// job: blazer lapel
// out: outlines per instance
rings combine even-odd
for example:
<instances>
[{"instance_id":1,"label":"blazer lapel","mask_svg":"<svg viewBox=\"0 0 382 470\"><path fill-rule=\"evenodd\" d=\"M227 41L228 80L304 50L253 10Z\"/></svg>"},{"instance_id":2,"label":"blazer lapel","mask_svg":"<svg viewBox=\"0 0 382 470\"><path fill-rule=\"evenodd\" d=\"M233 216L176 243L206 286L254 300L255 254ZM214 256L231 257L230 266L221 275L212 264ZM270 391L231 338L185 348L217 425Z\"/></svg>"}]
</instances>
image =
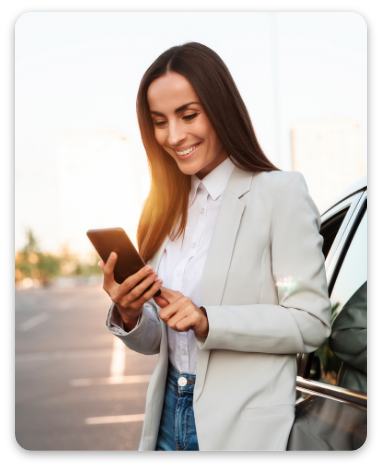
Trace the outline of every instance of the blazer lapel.
<instances>
[{"instance_id":1,"label":"blazer lapel","mask_svg":"<svg viewBox=\"0 0 382 470\"><path fill-rule=\"evenodd\" d=\"M243 195L249 191L254 174L255 173L242 170L235 166L225 191L215 227L211 243L202 276L200 306L217 306L221 305L227 276L237 235L242 217L245 209L245 205L240 199ZM210 351L198 348L197 351L197 372L194 393L194 401L196 402L200 395L202 390L207 369Z\"/></svg>"}]
</instances>

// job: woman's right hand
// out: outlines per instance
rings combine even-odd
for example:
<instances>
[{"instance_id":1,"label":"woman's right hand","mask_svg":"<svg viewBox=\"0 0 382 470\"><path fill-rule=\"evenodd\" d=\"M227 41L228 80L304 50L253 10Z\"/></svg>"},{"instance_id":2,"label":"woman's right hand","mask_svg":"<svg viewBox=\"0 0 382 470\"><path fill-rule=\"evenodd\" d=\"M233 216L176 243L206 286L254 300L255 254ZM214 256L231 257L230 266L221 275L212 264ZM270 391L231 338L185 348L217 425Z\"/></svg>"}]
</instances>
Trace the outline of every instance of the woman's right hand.
<instances>
[{"instance_id":1,"label":"woman's right hand","mask_svg":"<svg viewBox=\"0 0 382 470\"><path fill-rule=\"evenodd\" d=\"M158 279L158 276L148 264L133 275L128 277L122 284L118 284L114 278L114 269L117 259L117 254L112 252L109 257L106 264L102 260L98 264L104 273L104 279L103 288L108 294L113 302L116 306L125 325L130 330L135 326L138 320L138 316L142 313L144 303L151 299L161 286L163 282ZM143 292L154 282L152 286L147 292Z\"/></svg>"}]
</instances>

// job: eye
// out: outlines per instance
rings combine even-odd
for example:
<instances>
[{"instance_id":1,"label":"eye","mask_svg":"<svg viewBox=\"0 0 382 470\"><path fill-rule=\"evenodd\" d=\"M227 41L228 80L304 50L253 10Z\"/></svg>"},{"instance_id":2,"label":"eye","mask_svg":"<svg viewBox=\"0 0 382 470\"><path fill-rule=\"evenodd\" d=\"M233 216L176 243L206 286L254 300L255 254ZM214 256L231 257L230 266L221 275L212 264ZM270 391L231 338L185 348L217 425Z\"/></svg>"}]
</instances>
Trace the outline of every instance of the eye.
<instances>
[{"instance_id":1,"label":"eye","mask_svg":"<svg viewBox=\"0 0 382 470\"><path fill-rule=\"evenodd\" d=\"M198 114L199 113L195 113L193 114L184 116L183 119L187 121L190 121L195 118Z\"/></svg>"},{"instance_id":2,"label":"eye","mask_svg":"<svg viewBox=\"0 0 382 470\"><path fill-rule=\"evenodd\" d=\"M161 127L167 123L164 121L153 121L154 126L159 127Z\"/></svg>"}]
</instances>

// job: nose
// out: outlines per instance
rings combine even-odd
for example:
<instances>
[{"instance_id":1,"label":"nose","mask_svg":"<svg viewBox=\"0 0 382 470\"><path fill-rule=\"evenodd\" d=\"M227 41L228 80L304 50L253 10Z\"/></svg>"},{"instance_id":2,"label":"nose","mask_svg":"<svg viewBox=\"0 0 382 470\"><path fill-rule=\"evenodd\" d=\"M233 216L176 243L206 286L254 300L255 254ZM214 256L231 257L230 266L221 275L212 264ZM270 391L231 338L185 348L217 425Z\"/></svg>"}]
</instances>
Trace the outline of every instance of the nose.
<instances>
[{"instance_id":1,"label":"nose","mask_svg":"<svg viewBox=\"0 0 382 470\"><path fill-rule=\"evenodd\" d=\"M185 140L186 136L185 130L184 129L182 125L176 119L175 121L169 122L168 133L168 142L169 146L174 147L178 146L179 145Z\"/></svg>"}]
</instances>

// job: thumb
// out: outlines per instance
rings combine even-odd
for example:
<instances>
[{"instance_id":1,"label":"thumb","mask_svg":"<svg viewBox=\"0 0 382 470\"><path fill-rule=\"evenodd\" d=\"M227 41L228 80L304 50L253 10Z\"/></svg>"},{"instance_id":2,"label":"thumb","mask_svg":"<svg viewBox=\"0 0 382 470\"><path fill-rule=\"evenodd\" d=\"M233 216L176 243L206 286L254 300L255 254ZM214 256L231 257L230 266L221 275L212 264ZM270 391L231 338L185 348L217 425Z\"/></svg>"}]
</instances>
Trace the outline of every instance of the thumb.
<instances>
[{"instance_id":1,"label":"thumb","mask_svg":"<svg viewBox=\"0 0 382 470\"><path fill-rule=\"evenodd\" d=\"M184 295L180 293L180 292L172 290L168 288L161 286L161 297L170 303L173 303Z\"/></svg>"},{"instance_id":2,"label":"thumb","mask_svg":"<svg viewBox=\"0 0 382 470\"><path fill-rule=\"evenodd\" d=\"M169 303L169 302L161 296L156 296L158 297L153 297L154 301L156 302L159 307L163 308L170 304Z\"/></svg>"}]
</instances>

